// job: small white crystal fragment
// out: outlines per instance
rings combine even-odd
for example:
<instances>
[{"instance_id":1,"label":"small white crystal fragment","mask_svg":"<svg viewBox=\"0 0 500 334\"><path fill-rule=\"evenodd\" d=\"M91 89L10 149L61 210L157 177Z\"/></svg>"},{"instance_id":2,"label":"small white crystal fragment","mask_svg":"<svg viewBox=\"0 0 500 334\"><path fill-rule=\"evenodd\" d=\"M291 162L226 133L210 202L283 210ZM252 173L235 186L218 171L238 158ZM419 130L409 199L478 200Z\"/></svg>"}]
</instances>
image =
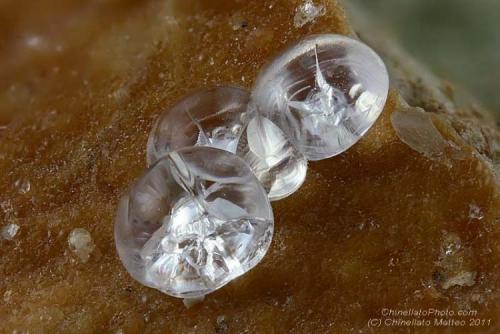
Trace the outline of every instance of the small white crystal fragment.
<instances>
[{"instance_id":1,"label":"small white crystal fragment","mask_svg":"<svg viewBox=\"0 0 500 334\"><path fill-rule=\"evenodd\" d=\"M462 249L462 242L459 236L455 233L453 233L445 232L442 243L441 248L440 260L444 262L443 260L447 257L454 255Z\"/></svg>"},{"instance_id":2,"label":"small white crystal fragment","mask_svg":"<svg viewBox=\"0 0 500 334\"><path fill-rule=\"evenodd\" d=\"M90 254L94 251L95 247L91 234L86 230L82 228L74 228L70 233L68 237L68 241L71 251L77 255L80 260L85 263L89 260Z\"/></svg>"},{"instance_id":3,"label":"small white crystal fragment","mask_svg":"<svg viewBox=\"0 0 500 334\"><path fill-rule=\"evenodd\" d=\"M310 36L287 49L262 71L257 80L252 95L252 102L260 113L279 127L308 160L321 160L340 154L356 143L369 129L375 122L382 111L388 94L389 84L388 73L382 60L373 50L359 41L340 35L327 34Z\"/></svg>"},{"instance_id":4,"label":"small white crystal fragment","mask_svg":"<svg viewBox=\"0 0 500 334\"><path fill-rule=\"evenodd\" d=\"M481 208L474 202L469 204L469 218L478 220L482 220L484 218L484 214Z\"/></svg>"},{"instance_id":5,"label":"small white crystal fragment","mask_svg":"<svg viewBox=\"0 0 500 334\"><path fill-rule=\"evenodd\" d=\"M10 300L12 296L12 290L9 290L5 291L5 292L3 296L4 302L8 303Z\"/></svg>"},{"instance_id":6,"label":"small white crystal fragment","mask_svg":"<svg viewBox=\"0 0 500 334\"><path fill-rule=\"evenodd\" d=\"M6 240L13 240L16 235L18 232L20 227L16 224L12 223L7 225L2 228L2 237Z\"/></svg>"},{"instance_id":7,"label":"small white crystal fragment","mask_svg":"<svg viewBox=\"0 0 500 334\"><path fill-rule=\"evenodd\" d=\"M29 192L31 188L31 184L29 180L27 179L22 178L17 180L16 181L14 184L15 188L17 189L19 193L24 194L28 193Z\"/></svg>"},{"instance_id":8,"label":"small white crystal fragment","mask_svg":"<svg viewBox=\"0 0 500 334\"><path fill-rule=\"evenodd\" d=\"M324 6L320 5L315 5L312 0L307 0L297 8L296 13L294 17L294 25L297 29L315 20L316 18L325 14L325 10Z\"/></svg>"}]
</instances>

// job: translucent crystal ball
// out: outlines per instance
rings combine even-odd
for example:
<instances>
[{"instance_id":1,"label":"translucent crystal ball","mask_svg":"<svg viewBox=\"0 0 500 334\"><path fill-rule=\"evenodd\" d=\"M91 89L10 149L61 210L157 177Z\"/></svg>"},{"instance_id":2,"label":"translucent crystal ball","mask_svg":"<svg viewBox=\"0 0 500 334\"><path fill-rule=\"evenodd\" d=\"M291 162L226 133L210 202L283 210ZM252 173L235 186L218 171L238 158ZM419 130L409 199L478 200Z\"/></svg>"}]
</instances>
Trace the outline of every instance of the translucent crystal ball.
<instances>
[{"instance_id":1,"label":"translucent crystal ball","mask_svg":"<svg viewBox=\"0 0 500 334\"><path fill-rule=\"evenodd\" d=\"M273 122L286 133L299 150L310 160L320 160L342 153L356 143L374 123L382 111L386 101L389 87L389 79L385 65L378 55L366 45L356 40L339 35L328 34L310 36L285 51L266 67L257 79L252 96L252 100L259 112Z\"/></svg>"},{"instance_id":2,"label":"translucent crystal ball","mask_svg":"<svg viewBox=\"0 0 500 334\"><path fill-rule=\"evenodd\" d=\"M159 290L172 296L187 298L199 297L214 291L254 267L264 256L271 242L274 223L272 211L266 192L247 164L239 157L226 151L209 147L192 147L169 153L158 161L139 179L120 203L115 224L115 240L119 256L129 273L142 284Z\"/></svg>"},{"instance_id":3,"label":"translucent crystal ball","mask_svg":"<svg viewBox=\"0 0 500 334\"><path fill-rule=\"evenodd\" d=\"M274 124L269 120L257 115L253 109L248 107L249 103L250 93L243 89L231 86L221 86L199 91L183 99L170 110L165 110L158 118L150 134L147 147L147 156L148 164L152 164L160 157L174 150L191 146L208 146L223 149L239 155L249 164L268 193L270 200L277 200L288 196L300 187L306 177L307 162L302 153L294 147L284 133Z\"/></svg>"},{"instance_id":4,"label":"translucent crystal ball","mask_svg":"<svg viewBox=\"0 0 500 334\"><path fill-rule=\"evenodd\" d=\"M243 158L250 166L268 193L270 200L278 200L288 196L297 190L301 186L305 179L307 171L307 161L303 154L293 145L280 128L268 119L257 113L254 113L246 127L238 145L237 154Z\"/></svg>"},{"instance_id":5,"label":"translucent crystal ball","mask_svg":"<svg viewBox=\"0 0 500 334\"><path fill-rule=\"evenodd\" d=\"M191 146L207 146L219 148L235 153L240 135L248 121L247 108L250 94L246 90L231 86L221 86L198 91L189 95L180 101L172 108L161 113L154 125L150 134L147 145L147 161L150 166L162 156L172 151Z\"/></svg>"}]
</instances>

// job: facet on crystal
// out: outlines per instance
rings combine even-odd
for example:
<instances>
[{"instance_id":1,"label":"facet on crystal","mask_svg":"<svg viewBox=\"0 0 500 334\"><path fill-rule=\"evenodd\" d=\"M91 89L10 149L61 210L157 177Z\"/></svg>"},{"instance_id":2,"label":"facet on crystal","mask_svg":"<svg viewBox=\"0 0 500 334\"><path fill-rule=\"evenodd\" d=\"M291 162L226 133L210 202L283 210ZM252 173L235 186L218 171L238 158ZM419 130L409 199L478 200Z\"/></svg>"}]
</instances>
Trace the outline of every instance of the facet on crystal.
<instances>
[{"instance_id":1,"label":"facet on crystal","mask_svg":"<svg viewBox=\"0 0 500 334\"><path fill-rule=\"evenodd\" d=\"M249 99L250 93L240 88L229 86L220 86L197 92L185 98L170 110L167 110L160 115L153 128L149 137L147 150L148 164L152 163L162 156L172 151L191 146L209 146L236 153L248 163L269 193L269 199L274 200L284 198L298 189L305 179L307 164L305 157L291 143L284 133L274 124L270 121L257 115L253 109L249 107Z\"/></svg>"},{"instance_id":2,"label":"facet on crystal","mask_svg":"<svg viewBox=\"0 0 500 334\"><path fill-rule=\"evenodd\" d=\"M326 34L308 37L285 51L264 69L257 80L252 95L252 100L259 112L272 121L287 134L300 151L310 160L320 160L342 153L357 142L372 126L382 111L387 97L389 86L388 74L383 62L375 52L363 43L340 35Z\"/></svg>"},{"instance_id":3,"label":"facet on crystal","mask_svg":"<svg viewBox=\"0 0 500 334\"><path fill-rule=\"evenodd\" d=\"M182 148L192 146L209 146L219 148L234 153L243 128L247 121L247 107L250 93L242 88L231 86L220 86L199 91L189 95L176 104L173 108L164 111L158 118L149 136L147 147L147 161L150 166L163 155Z\"/></svg>"},{"instance_id":4,"label":"facet on crystal","mask_svg":"<svg viewBox=\"0 0 500 334\"><path fill-rule=\"evenodd\" d=\"M136 183L121 201L115 224L115 239L119 255L129 273L138 281L172 296L184 298L193 298L205 295L221 287L254 267L263 257L271 242L274 223L272 211L266 192L248 165L239 157L226 151L214 148L199 146L174 151L158 160Z\"/></svg>"},{"instance_id":5,"label":"facet on crystal","mask_svg":"<svg viewBox=\"0 0 500 334\"><path fill-rule=\"evenodd\" d=\"M249 122L242 136L238 146L237 154L243 158L250 166L268 193L270 200L278 200L288 196L297 190L302 184L306 177L307 165L307 161L301 152L294 147L282 131L272 121L256 113Z\"/></svg>"}]
</instances>

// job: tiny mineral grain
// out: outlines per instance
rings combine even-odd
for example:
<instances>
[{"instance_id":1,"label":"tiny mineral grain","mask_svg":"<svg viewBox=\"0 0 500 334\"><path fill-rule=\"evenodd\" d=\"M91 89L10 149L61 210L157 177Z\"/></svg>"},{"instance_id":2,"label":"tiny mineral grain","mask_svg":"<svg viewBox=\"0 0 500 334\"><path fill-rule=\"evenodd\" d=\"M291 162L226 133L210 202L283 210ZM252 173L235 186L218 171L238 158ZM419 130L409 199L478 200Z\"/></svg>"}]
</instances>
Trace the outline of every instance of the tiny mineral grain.
<instances>
[{"instance_id":1,"label":"tiny mineral grain","mask_svg":"<svg viewBox=\"0 0 500 334\"><path fill-rule=\"evenodd\" d=\"M16 181L14 184L15 187L20 194L25 194L29 192L31 188L31 186L30 181L26 179L21 178L17 180Z\"/></svg>"},{"instance_id":2,"label":"tiny mineral grain","mask_svg":"<svg viewBox=\"0 0 500 334\"><path fill-rule=\"evenodd\" d=\"M321 16L325 14L325 8L321 5L315 5L313 1L307 0L301 5L298 8L294 17L294 25L297 29L315 20L316 17Z\"/></svg>"},{"instance_id":3,"label":"tiny mineral grain","mask_svg":"<svg viewBox=\"0 0 500 334\"><path fill-rule=\"evenodd\" d=\"M200 296L202 297L190 298L185 298L183 299L183 303L187 310L194 306L204 301L205 297L206 296Z\"/></svg>"},{"instance_id":4,"label":"tiny mineral grain","mask_svg":"<svg viewBox=\"0 0 500 334\"><path fill-rule=\"evenodd\" d=\"M1 236L6 240L13 240L17 233L20 227L16 224L8 224L2 228Z\"/></svg>"},{"instance_id":5,"label":"tiny mineral grain","mask_svg":"<svg viewBox=\"0 0 500 334\"><path fill-rule=\"evenodd\" d=\"M77 256L83 263L87 262L91 254L95 248L92 238L91 234L86 230L82 228L74 228L70 233L68 237L69 246L72 252L77 255Z\"/></svg>"}]
</instances>

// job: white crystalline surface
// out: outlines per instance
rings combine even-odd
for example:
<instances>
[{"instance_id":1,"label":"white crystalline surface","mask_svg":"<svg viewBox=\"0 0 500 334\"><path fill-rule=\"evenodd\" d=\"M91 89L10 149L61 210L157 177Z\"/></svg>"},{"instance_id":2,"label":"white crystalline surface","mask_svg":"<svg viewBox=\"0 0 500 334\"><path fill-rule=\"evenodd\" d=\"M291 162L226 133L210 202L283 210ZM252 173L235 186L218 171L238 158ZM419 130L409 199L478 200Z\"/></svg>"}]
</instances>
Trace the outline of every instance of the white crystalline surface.
<instances>
[{"instance_id":1,"label":"white crystalline surface","mask_svg":"<svg viewBox=\"0 0 500 334\"><path fill-rule=\"evenodd\" d=\"M250 93L240 88L229 86L220 86L194 93L181 101L170 110L165 110L159 117L152 130L148 141L147 156L148 163L152 164L161 156L178 149L191 146L209 146L236 153L250 165L268 193L270 199L275 200L283 198L289 195L299 188L306 176L307 163L305 157L290 142L283 132L270 121L261 117L256 120L256 113L249 106Z\"/></svg>"},{"instance_id":2,"label":"white crystalline surface","mask_svg":"<svg viewBox=\"0 0 500 334\"><path fill-rule=\"evenodd\" d=\"M128 194L122 199L115 224L115 238L119 255L129 273L141 283L177 297L194 298L210 293L251 269L263 258L271 242L274 224L271 206L265 191L247 164L239 157L226 151L208 147L192 147L172 152L158 161L140 178Z\"/></svg>"},{"instance_id":3,"label":"white crystalline surface","mask_svg":"<svg viewBox=\"0 0 500 334\"><path fill-rule=\"evenodd\" d=\"M321 5L315 5L313 1L307 0L297 8L296 13L294 17L294 25L297 29L315 20L316 17L321 16L325 14L325 8Z\"/></svg>"},{"instance_id":4,"label":"white crystalline surface","mask_svg":"<svg viewBox=\"0 0 500 334\"><path fill-rule=\"evenodd\" d=\"M342 153L356 143L372 126L382 111L386 101L389 87L389 79L384 63L376 53L363 43L343 36L328 34L308 37L285 51L263 70L256 82L252 96L252 100L259 112L283 130L297 148L310 160L320 160Z\"/></svg>"}]
</instances>

